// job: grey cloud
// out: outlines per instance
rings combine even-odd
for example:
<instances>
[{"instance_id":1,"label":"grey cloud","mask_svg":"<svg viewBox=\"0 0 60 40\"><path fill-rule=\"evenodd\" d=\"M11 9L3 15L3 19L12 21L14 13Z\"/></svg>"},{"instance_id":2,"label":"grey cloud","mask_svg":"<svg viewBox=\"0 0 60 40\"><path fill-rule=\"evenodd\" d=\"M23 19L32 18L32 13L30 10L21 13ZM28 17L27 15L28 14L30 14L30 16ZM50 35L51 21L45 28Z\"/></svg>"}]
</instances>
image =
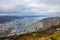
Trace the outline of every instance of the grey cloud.
<instances>
[{"instance_id":1,"label":"grey cloud","mask_svg":"<svg viewBox=\"0 0 60 40\"><path fill-rule=\"evenodd\" d=\"M57 5L60 6L59 4L60 4L60 0L31 0L31 2L25 1L24 0L0 0L0 12L4 12L5 10L7 10L7 12L17 12L17 13L20 12L19 14L22 14L25 15L25 14L28 14L28 13L31 14L31 13L33 14L33 13L35 13L35 12L38 13L38 12L40 13L46 11L46 12L50 10L51 11L52 10L52 11L56 11L55 9L52 9L54 7L54 5ZM27 7L29 4L33 3L34 4L33 7ZM44 8L41 3L45 3L43 5L45 5ZM57 11L60 11L60 9L58 9L58 7L56 7L57 8ZM40 5L41 7L36 7ZM48 5L51 5L51 7L48 6ZM5 8L4 5L5 5ZM37 4L35 5L35 4ZM53 7L52 6L53 5ZM45 7L45 6L47 6ZM40 4L41 4L41 5Z\"/></svg>"},{"instance_id":2,"label":"grey cloud","mask_svg":"<svg viewBox=\"0 0 60 40\"><path fill-rule=\"evenodd\" d=\"M37 4L38 3L42 3L40 2L50 5L60 5L60 0L38 0Z\"/></svg>"},{"instance_id":3,"label":"grey cloud","mask_svg":"<svg viewBox=\"0 0 60 40\"><path fill-rule=\"evenodd\" d=\"M56 5L60 5L60 0L46 0L45 3L49 4L53 5L52 4Z\"/></svg>"}]
</instances>

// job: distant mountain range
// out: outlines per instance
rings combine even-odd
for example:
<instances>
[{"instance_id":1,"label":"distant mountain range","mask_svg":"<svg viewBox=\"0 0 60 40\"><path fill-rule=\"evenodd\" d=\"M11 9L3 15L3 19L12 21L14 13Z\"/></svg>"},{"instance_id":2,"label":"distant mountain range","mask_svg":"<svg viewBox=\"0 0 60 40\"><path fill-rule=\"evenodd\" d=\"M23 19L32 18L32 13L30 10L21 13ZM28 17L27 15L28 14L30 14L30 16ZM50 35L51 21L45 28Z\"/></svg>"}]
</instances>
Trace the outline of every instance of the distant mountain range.
<instances>
[{"instance_id":1,"label":"distant mountain range","mask_svg":"<svg viewBox=\"0 0 60 40\"><path fill-rule=\"evenodd\" d=\"M13 21L15 19L20 19L22 17L16 16L0 16L0 23L5 23L6 22Z\"/></svg>"},{"instance_id":2,"label":"distant mountain range","mask_svg":"<svg viewBox=\"0 0 60 40\"><path fill-rule=\"evenodd\" d=\"M41 15L42 16L0 16L0 23L3 23L13 21L15 19L22 19L26 17L26 18L37 17L45 17Z\"/></svg>"},{"instance_id":3,"label":"distant mountain range","mask_svg":"<svg viewBox=\"0 0 60 40\"><path fill-rule=\"evenodd\" d=\"M46 15L33 15L35 16L31 15L30 16L28 15L26 16L0 16L0 23L8 22L13 20L16 19L22 19L26 17L26 18L37 17L52 17L54 16Z\"/></svg>"}]
</instances>

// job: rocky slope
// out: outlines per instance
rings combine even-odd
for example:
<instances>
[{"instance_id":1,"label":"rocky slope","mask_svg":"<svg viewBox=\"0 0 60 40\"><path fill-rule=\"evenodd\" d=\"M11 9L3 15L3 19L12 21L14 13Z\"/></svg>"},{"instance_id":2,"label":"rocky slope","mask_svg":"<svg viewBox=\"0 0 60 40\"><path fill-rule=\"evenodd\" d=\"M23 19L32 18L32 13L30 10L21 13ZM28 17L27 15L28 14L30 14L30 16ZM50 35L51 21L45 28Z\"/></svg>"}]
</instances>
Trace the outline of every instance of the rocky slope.
<instances>
[{"instance_id":1,"label":"rocky slope","mask_svg":"<svg viewBox=\"0 0 60 40\"><path fill-rule=\"evenodd\" d=\"M54 25L59 25L60 23L60 17L51 17L49 18L45 18L41 20L39 20L31 24L30 27L30 29L32 29L31 26L32 28L33 26L33 30L34 28L38 30L38 29L43 30L47 29Z\"/></svg>"}]
</instances>

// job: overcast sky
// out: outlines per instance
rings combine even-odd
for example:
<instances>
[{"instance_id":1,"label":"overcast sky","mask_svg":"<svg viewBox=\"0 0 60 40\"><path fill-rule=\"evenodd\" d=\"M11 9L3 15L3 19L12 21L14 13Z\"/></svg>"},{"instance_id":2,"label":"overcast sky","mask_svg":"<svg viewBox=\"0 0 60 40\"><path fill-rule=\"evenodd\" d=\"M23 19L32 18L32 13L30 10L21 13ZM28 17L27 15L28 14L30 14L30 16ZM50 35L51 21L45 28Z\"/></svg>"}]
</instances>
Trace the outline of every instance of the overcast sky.
<instances>
[{"instance_id":1,"label":"overcast sky","mask_svg":"<svg viewBox=\"0 0 60 40\"><path fill-rule=\"evenodd\" d=\"M60 0L0 0L0 15L17 15L15 14L19 15L55 15L60 13ZM7 12L9 13L4 13ZM52 13L53 13L54 14L52 14Z\"/></svg>"}]
</instances>

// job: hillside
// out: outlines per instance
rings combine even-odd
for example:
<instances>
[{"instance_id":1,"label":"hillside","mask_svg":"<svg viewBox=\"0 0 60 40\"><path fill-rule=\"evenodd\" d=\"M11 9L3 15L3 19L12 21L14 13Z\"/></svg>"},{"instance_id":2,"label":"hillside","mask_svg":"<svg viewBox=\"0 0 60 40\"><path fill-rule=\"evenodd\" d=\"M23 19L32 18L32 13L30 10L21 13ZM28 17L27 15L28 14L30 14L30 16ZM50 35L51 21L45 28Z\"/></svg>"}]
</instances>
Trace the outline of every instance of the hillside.
<instances>
[{"instance_id":1,"label":"hillside","mask_svg":"<svg viewBox=\"0 0 60 40\"><path fill-rule=\"evenodd\" d=\"M13 39L15 40L16 37L16 40L25 40L25 39L28 40L29 39L29 40L35 40L38 39L38 40L43 40L40 38L49 39L51 37L56 35L56 38L57 38L57 36L58 36L58 39L60 36L58 36L58 35L60 35L60 29L59 28L60 28L60 17L51 17L51 18L45 18L41 20L33 21L30 22L28 20L25 20L25 21L23 20L23 21L21 21L18 19L18 20L13 21L14 24L16 23L18 24L21 25L21 23L28 24L28 28L26 30L20 31L19 32L14 32L14 34L15 36L12 35L14 37L9 37L10 38L10 40ZM19 35L16 35L16 34L19 34ZM49 35L52 35L52 36ZM59 34L58 33L59 32ZM58 35L57 35L58 34ZM8 36L7 36L8 37ZM48 37L49 37L49 38ZM54 38L55 39L55 38Z\"/></svg>"},{"instance_id":2,"label":"hillside","mask_svg":"<svg viewBox=\"0 0 60 40\"><path fill-rule=\"evenodd\" d=\"M60 38L59 34L60 36L60 28L59 30L60 26L60 17L54 17L50 18L46 18L39 21L35 22L30 25L30 27L35 27L34 31L35 30L38 30L30 33L23 34L17 37L16 40L50 40L48 39L54 40L58 40ZM29 28L32 30L34 29Z\"/></svg>"},{"instance_id":3,"label":"hillside","mask_svg":"<svg viewBox=\"0 0 60 40\"><path fill-rule=\"evenodd\" d=\"M60 17L52 17L48 18L45 18L41 20L37 20L37 21L32 23L30 26L30 29L32 26L34 30L34 28L38 30L38 29L43 30L47 29L51 27L52 25L56 26L54 25L59 25L60 23Z\"/></svg>"}]
</instances>

